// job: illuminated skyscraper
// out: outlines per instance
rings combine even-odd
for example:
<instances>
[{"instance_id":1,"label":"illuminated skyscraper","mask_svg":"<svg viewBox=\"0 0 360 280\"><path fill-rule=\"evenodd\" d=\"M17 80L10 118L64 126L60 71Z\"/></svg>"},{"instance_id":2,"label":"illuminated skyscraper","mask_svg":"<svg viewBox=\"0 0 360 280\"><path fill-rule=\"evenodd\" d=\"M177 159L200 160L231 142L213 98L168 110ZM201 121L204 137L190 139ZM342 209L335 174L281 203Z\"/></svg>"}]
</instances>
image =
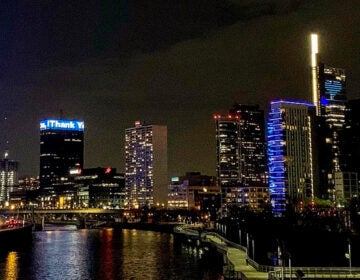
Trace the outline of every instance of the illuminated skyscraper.
<instances>
[{"instance_id":1,"label":"illuminated skyscraper","mask_svg":"<svg viewBox=\"0 0 360 280\"><path fill-rule=\"evenodd\" d=\"M8 159L8 153L6 150L4 157L4 159L0 161L0 205L7 205L9 201L9 195L11 191L12 193L14 186L18 185L18 163L19 162Z\"/></svg>"},{"instance_id":2,"label":"illuminated skyscraper","mask_svg":"<svg viewBox=\"0 0 360 280\"><path fill-rule=\"evenodd\" d=\"M152 207L162 207L166 206L167 200L167 185L168 181L167 174L167 127L159 125L143 125L137 120L135 127L129 128L125 130L125 185L126 191L125 208L132 209L137 209L145 206Z\"/></svg>"},{"instance_id":3,"label":"illuminated skyscraper","mask_svg":"<svg viewBox=\"0 0 360 280\"><path fill-rule=\"evenodd\" d=\"M217 160L217 170L218 182L221 187L222 193L222 207L223 213L230 206L244 206L255 205L258 203L257 198L250 198L257 201L250 201L249 190L259 187L263 189L267 186L266 147L265 140L264 117L264 111L259 109L259 105L249 105L235 104L227 116L214 115L216 126Z\"/></svg>"},{"instance_id":4,"label":"illuminated skyscraper","mask_svg":"<svg viewBox=\"0 0 360 280\"><path fill-rule=\"evenodd\" d=\"M271 102L267 126L268 151L269 184L270 198L275 216L282 216L286 210L290 205L297 209L305 202L313 200L315 183L317 183L316 172L314 172L314 152L313 147L314 141L312 133L314 128L315 107L313 104L287 101L276 101Z\"/></svg>"},{"instance_id":5,"label":"illuminated skyscraper","mask_svg":"<svg viewBox=\"0 0 360 280\"><path fill-rule=\"evenodd\" d=\"M230 111L231 114L235 114L238 116L240 131L239 138L240 172L240 181L242 186L250 187L259 186L263 187L267 185L267 171L266 152L265 129L265 124L264 111L259 109L259 105L248 105L236 104Z\"/></svg>"},{"instance_id":6,"label":"illuminated skyscraper","mask_svg":"<svg viewBox=\"0 0 360 280\"><path fill-rule=\"evenodd\" d=\"M80 120L47 119L46 119L40 121L40 188L43 190L51 190L54 184L60 184L68 178L70 169L76 168L83 169L84 140L84 121Z\"/></svg>"},{"instance_id":7,"label":"illuminated skyscraper","mask_svg":"<svg viewBox=\"0 0 360 280\"><path fill-rule=\"evenodd\" d=\"M230 114L226 116L214 115L216 127L216 143L217 165L217 175L218 183L221 188L221 207L224 216L231 206L240 206L239 195L240 181L240 152L239 145L240 125L239 116Z\"/></svg>"},{"instance_id":8,"label":"illuminated skyscraper","mask_svg":"<svg viewBox=\"0 0 360 280\"><path fill-rule=\"evenodd\" d=\"M336 172L344 171L344 166L347 163L341 160L344 158L344 130L346 122L346 109L347 105L346 86L346 77L344 69L332 67L318 62L318 36L312 33L311 37L312 51L311 58L312 80L312 88L313 102L317 109L316 110L318 117L318 145L322 148L318 150L321 160L319 161L320 175L320 195L326 198L330 194L331 195L335 184L334 180Z\"/></svg>"}]
</instances>

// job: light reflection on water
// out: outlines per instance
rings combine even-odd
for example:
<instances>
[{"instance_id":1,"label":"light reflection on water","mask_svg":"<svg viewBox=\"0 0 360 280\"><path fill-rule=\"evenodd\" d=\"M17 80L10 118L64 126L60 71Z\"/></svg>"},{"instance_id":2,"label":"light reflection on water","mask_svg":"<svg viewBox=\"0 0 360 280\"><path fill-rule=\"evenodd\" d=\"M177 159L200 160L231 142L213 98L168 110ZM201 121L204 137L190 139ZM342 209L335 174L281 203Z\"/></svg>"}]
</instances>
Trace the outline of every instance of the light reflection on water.
<instances>
[{"instance_id":1,"label":"light reflection on water","mask_svg":"<svg viewBox=\"0 0 360 280\"><path fill-rule=\"evenodd\" d=\"M102 229L104 230L54 231L35 232L32 244L25 248L18 248L12 251L0 251L0 279L21 279L38 280L49 279L53 280L62 279L135 279L215 279L222 279L215 269L221 267L216 258L207 256L204 251L174 241L174 237L169 234L148 231Z\"/></svg>"}]
</instances>

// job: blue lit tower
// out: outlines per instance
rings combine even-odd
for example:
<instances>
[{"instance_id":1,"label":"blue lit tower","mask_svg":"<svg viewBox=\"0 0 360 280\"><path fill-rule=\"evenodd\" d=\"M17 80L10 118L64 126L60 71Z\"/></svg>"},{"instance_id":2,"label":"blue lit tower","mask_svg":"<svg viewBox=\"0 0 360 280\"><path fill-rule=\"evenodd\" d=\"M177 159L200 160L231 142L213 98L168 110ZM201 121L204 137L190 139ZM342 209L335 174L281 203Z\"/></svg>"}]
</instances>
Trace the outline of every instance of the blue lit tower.
<instances>
[{"instance_id":1,"label":"blue lit tower","mask_svg":"<svg viewBox=\"0 0 360 280\"><path fill-rule=\"evenodd\" d=\"M52 187L56 184L60 184L68 177L70 169L76 168L83 169L84 139L84 120L49 119L40 120L40 188L43 190L52 190Z\"/></svg>"},{"instance_id":2,"label":"blue lit tower","mask_svg":"<svg viewBox=\"0 0 360 280\"><path fill-rule=\"evenodd\" d=\"M145 206L150 207L165 207L167 203L167 186L168 182L167 171L167 127L162 125L144 125L137 120L134 127L125 130L125 187L126 191L125 204L125 208L132 209L138 209Z\"/></svg>"},{"instance_id":3,"label":"blue lit tower","mask_svg":"<svg viewBox=\"0 0 360 280\"><path fill-rule=\"evenodd\" d=\"M267 125L268 154L269 184L270 198L275 216L283 216L289 206L298 211L299 211L304 203L312 202L314 197L314 186L317 180L314 170L313 141L313 132L315 112L315 108L314 104L280 100L271 102Z\"/></svg>"}]
</instances>

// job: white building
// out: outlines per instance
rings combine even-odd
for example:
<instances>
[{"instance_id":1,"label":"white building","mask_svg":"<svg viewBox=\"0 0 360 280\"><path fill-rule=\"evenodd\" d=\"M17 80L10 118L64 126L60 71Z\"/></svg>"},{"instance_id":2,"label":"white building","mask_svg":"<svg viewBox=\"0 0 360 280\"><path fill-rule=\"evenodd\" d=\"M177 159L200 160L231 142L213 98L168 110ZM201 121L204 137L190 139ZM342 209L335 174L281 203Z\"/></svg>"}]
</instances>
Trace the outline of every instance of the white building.
<instances>
[{"instance_id":1,"label":"white building","mask_svg":"<svg viewBox=\"0 0 360 280\"><path fill-rule=\"evenodd\" d=\"M18 162L8 159L8 152L5 152L4 157L4 159L0 161L0 205L5 206L7 206L9 202L9 198L10 194L14 189L14 188L18 183Z\"/></svg>"},{"instance_id":2,"label":"white building","mask_svg":"<svg viewBox=\"0 0 360 280\"><path fill-rule=\"evenodd\" d=\"M125 208L132 209L137 209L145 206L152 207L166 207L167 199L167 127L160 125L143 125L137 120L135 127L129 128L125 130L125 185L126 191Z\"/></svg>"}]
</instances>

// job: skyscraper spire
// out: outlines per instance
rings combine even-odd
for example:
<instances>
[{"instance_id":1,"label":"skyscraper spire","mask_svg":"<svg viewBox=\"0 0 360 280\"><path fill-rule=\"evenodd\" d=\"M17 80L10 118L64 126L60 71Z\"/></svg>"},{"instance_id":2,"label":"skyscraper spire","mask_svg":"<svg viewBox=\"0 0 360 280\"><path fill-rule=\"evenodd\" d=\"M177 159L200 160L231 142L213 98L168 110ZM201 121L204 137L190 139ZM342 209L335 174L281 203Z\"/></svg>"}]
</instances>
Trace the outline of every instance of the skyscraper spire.
<instances>
[{"instance_id":1,"label":"skyscraper spire","mask_svg":"<svg viewBox=\"0 0 360 280\"><path fill-rule=\"evenodd\" d=\"M315 106L316 106L316 114L319 115L320 113L319 103L318 84L318 77L317 73L318 73L317 69L318 65L317 59L318 49L318 35L312 32L311 37L311 61L312 81L312 101Z\"/></svg>"}]
</instances>

